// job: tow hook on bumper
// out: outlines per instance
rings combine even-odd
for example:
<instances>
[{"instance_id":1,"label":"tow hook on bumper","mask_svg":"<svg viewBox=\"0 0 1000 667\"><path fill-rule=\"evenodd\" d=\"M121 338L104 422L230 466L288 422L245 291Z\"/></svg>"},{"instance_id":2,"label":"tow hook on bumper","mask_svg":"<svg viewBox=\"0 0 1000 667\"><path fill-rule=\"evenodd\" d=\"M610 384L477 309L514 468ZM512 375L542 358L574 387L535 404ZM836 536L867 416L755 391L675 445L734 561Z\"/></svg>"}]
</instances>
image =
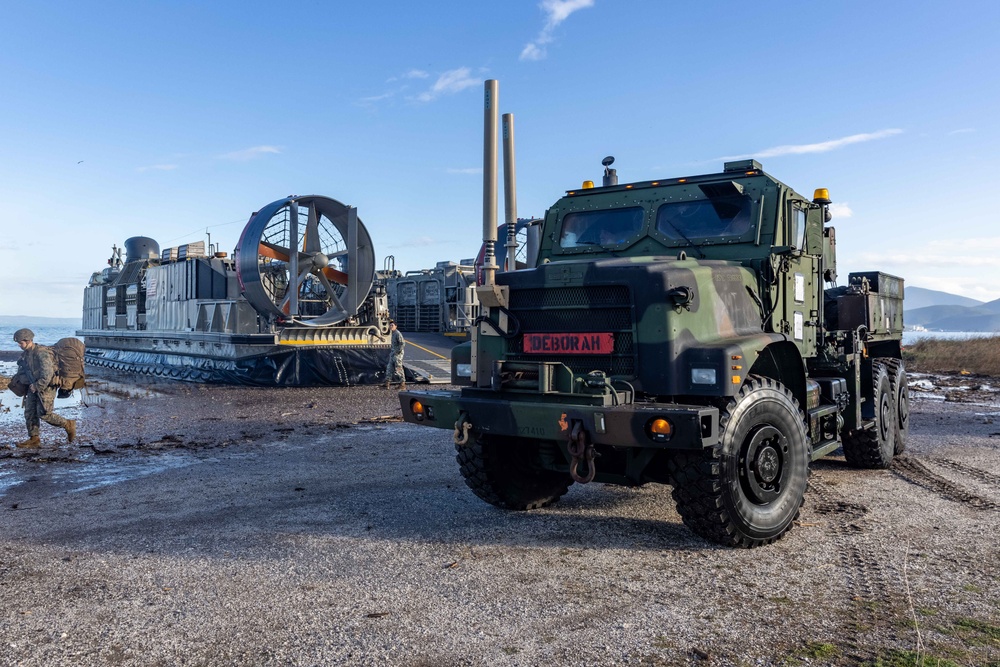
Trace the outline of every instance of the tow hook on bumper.
<instances>
[{"instance_id":1,"label":"tow hook on bumper","mask_svg":"<svg viewBox=\"0 0 1000 667\"><path fill-rule=\"evenodd\" d=\"M570 469L570 475L576 482L584 484L593 480L596 473L594 462L595 452L594 445L590 442L587 432L583 427L582 421L575 419L570 433L567 448L572 458ZM586 461L586 475L582 476L576 471L582 459Z\"/></svg>"},{"instance_id":2,"label":"tow hook on bumper","mask_svg":"<svg viewBox=\"0 0 1000 667\"><path fill-rule=\"evenodd\" d=\"M453 439L456 445L461 446L465 446L469 440L469 433L472 428L472 424L468 419L468 412L462 411L459 416L458 420L455 423L455 429L453 435Z\"/></svg>"}]
</instances>

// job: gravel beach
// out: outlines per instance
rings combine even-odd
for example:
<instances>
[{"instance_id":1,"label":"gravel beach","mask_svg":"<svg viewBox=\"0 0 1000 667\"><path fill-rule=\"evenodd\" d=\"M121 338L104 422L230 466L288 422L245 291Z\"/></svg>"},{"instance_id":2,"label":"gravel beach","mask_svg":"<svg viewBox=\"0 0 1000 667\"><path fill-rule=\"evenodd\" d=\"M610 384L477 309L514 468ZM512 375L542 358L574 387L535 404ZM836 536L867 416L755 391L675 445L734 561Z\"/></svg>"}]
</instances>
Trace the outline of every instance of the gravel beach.
<instances>
[{"instance_id":1,"label":"gravel beach","mask_svg":"<svg viewBox=\"0 0 1000 667\"><path fill-rule=\"evenodd\" d=\"M913 378L911 435L907 450L888 471L854 471L837 454L815 463L799 524L777 544L751 550L723 549L697 538L682 524L665 485L630 488L577 484L553 507L527 513L503 512L473 497L458 472L450 433L401 423L395 393L371 387L273 390L146 381L105 372L95 377L84 401L61 409L80 420L79 446L65 444L61 433L43 423L43 448L35 453L0 448L0 665L821 665L1000 665L1000 404L986 379L963 391L924 375ZM10 446L24 437L18 399L0 391L0 443Z\"/></svg>"}]
</instances>

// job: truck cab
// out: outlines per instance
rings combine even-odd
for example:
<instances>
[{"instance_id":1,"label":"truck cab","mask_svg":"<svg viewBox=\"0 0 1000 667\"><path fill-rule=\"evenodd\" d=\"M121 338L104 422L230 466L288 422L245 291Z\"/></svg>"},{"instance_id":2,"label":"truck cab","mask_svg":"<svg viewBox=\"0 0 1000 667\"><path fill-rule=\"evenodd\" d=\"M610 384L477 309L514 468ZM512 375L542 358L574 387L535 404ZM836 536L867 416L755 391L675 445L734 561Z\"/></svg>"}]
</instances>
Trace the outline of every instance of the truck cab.
<instances>
[{"instance_id":1,"label":"truck cab","mask_svg":"<svg viewBox=\"0 0 1000 667\"><path fill-rule=\"evenodd\" d=\"M845 287L836 287L835 233L829 222L829 194L819 188L811 201L767 173L753 159L726 163L720 173L619 184L607 158L603 186L569 190L545 214L533 267L499 273L479 294L483 309L471 332L471 344L456 349L452 377L459 390L400 392L401 410L407 422L452 430L462 474L476 495L501 508L527 510L556 502L572 483L669 484L684 523L704 538L730 546L752 547L770 543L791 529L803 501L809 462L842 447L848 462L858 467L886 467L905 442L907 424L905 376L900 355L903 280L877 272L851 275Z\"/></svg>"}]
</instances>

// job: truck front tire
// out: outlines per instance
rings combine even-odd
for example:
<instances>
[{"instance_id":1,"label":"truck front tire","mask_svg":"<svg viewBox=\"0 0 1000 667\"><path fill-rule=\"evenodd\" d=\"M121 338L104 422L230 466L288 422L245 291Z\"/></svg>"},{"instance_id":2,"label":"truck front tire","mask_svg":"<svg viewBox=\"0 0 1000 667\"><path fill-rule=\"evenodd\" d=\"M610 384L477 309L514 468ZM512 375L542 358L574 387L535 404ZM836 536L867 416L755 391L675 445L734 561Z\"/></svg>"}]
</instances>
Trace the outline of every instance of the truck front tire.
<instances>
[{"instance_id":1,"label":"truck front tire","mask_svg":"<svg viewBox=\"0 0 1000 667\"><path fill-rule=\"evenodd\" d=\"M539 443L533 440L482 435L470 440L467 445L456 445L456 459L468 487L480 498L497 507L514 510L528 510L541 508L552 504L565 494L573 480L568 474L543 469L537 460Z\"/></svg>"},{"instance_id":2,"label":"truck front tire","mask_svg":"<svg viewBox=\"0 0 1000 667\"><path fill-rule=\"evenodd\" d=\"M697 534L709 540L726 546L753 547L771 543L785 534L798 516L804 497L808 474L809 444L803 415L790 391L780 383L769 378L754 377L744 384L735 400L731 400L720 416L720 443L697 453L675 453L671 458L672 494L684 523Z\"/></svg>"}]
</instances>

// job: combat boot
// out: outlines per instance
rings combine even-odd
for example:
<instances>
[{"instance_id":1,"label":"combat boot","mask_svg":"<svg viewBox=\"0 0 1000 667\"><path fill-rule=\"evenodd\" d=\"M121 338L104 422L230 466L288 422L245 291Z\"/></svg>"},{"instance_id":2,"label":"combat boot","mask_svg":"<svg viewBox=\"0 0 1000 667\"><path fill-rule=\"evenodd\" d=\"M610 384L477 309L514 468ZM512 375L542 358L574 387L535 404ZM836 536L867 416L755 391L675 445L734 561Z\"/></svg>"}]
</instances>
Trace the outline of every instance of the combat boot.
<instances>
[{"instance_id":1,"label":"combat boot","mask_svg":"<svg viewBox=\"0 0 1000 667\"><path fill-rule=\"evenodd\" d=\"M25 440L16 444L17 448L28 449L36 449L40 447L40 439L38 435L34 435Z\"/></svg>"},{"instance_id":2,"label":"combat boot","mask_svg":"<svg viewBox=\"0 0 1000 667\"><path fill-rule=\"evenodd\" d=\"M384 383L382 388L385 390L389 390L390 386L390 383L387 379L385 383Z\"/></svg>"},{"instance_id":3,"label":"combat boot","mask_svg":"<svg viewBox=\"0 0 1000 667\"><path fill-rule=\"evenodd\" d=\"M407 390L407 386L405 380L401 383L400 387L400 391L405 391Z\"/></svg>"},{"instance_id":4,"label":"combat boot","mask_svg":"<svg viewBox=\"0 0 1000 667\"><path fill-rule=\"evenodd\" d=\"M67 442L72 443L76 436L76 420L67 420L65 427L64 426L67 436Z\"/></svg>"}]
</instances>

